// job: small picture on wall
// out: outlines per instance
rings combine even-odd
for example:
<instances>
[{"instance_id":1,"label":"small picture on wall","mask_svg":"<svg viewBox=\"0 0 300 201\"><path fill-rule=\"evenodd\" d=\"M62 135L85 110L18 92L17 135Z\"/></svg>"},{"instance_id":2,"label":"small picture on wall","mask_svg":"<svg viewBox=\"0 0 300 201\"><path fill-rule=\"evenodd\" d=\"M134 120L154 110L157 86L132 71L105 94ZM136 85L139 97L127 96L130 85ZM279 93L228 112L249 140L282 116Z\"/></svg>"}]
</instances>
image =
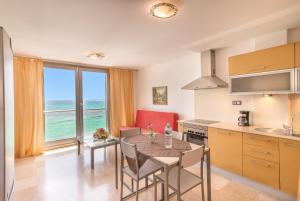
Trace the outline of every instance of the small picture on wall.
<instances>
[{"instance_id":1,"label":"small picture on wall","mask_svg":"<svg viewBox=\"0 0 300 201\"><path fill-rule=\"evenodd\" d=\"M162 86L160 87L154 87L152 88L153 102L154 105L166 105L168 104L167 95L167 86Z\"/></svg>"}]
</instances>

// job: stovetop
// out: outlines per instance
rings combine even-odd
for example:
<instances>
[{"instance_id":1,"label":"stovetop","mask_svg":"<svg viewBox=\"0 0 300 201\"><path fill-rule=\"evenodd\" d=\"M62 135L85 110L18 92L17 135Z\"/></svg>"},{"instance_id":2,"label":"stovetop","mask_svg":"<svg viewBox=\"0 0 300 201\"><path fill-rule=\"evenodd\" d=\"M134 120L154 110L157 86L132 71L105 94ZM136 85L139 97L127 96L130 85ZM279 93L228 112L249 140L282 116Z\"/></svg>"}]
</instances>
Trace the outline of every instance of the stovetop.
<instances>
[{"instance_id":1,"label":"stovetop","mask_svg":"<svg viewBox=\"0 0 300 201\"><path fill-rule=\"evenodd\" d=\"M201 119L196 119L192 120L189 120L184 123L191 123L200 124L207 125L211 124L218 123L218 121L207 120Z\"/></svg>"}]
</instances>

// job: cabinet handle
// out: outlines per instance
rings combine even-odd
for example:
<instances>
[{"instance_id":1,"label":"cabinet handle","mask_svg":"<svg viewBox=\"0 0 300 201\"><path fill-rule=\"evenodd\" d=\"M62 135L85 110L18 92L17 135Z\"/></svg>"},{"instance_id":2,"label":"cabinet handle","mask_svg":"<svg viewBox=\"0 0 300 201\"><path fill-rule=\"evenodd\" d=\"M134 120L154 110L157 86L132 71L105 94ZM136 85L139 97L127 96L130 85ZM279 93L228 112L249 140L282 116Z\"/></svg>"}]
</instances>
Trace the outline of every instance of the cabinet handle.
<instances>
[{"instance_id":1,"label":"cabinet handle","mask_svg":"<svg viewBox=\"0 0 300 201\"><path fill-rule=\"evenodd\" d=\"M262 151L260 150L250 149L254 152L259 153L267 155L271 155L273 153L266 151Z\"/></svg>"},{"instance_id":2,"label":"cabinet handle","mask_svg":"<svg viewBox=\"0 0 300 201\"><path fill-rule=\"evenodd\" d=\"M261 166L267 168L271 168L269 169L273 168L273 166L269 164L265 164L260 162L261 161L251 160L251 163L255 165Z\"/></svg>"},{"instance_id":3,"label":"cabinet handle","mask_svg":"<svg viewBox=\"0 0 300 201\"><path fill-rule=\"evenodd\" d=\"M223 131L218 131L219 134L227 135L231 135L233 133L229 132Z\"/></svg>"},{"instance_id":4,"label":"cabinet handle","mask_svg":"<svg viewBox=\"0 0 300 201\"><path fill-rule=\"evenodd\" d=\"M265 65L264 67L254 68L249 68L248 71L249 72L262 70L266 70L267 68Z\"/></svg>"},{"instance_id":5,"label":"cabinet handle","mask_svg":"<svg viewBox=\"0 0 300 201\"><path fill-rule=\"evenodd\" d=\"M289 147L296 148L300 148L300 145L295 144L286 142L283 143L283 144Z\"/></svg>"},{"instance_id":6,"label":"cabinet handle","mask_svg":"<svg viewBox=\"0 0 300 201\"><path fill-rule=\"evenodd\" d=\"M252 136L251 138L250 136L250 139L260 141L262 142L273 143L273 141L268 139L269 140L261 139L257 138Z\"/></svg>"}]
</instances>

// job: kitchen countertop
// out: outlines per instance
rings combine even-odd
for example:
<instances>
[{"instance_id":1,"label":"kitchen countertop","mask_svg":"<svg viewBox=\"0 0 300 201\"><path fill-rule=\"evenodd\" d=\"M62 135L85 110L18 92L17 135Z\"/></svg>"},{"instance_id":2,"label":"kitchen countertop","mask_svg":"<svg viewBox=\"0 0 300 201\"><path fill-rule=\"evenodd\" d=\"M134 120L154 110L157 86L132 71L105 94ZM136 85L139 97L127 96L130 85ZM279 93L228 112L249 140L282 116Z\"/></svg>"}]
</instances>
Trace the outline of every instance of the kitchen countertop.
<instances>
[{"instance_id":1,"label":"kitchen countertop","mask_svg":"<svg viewBox=\"0 0 300 201\"><path fill-rule=\"evenodd\" d=\"M260 128L264 126L238 126L237 123L225 122L219 122L217 123L210 124L208 125L204 125L213 128L217 128L229 130L241 132L254 134L268 136L280 138L293 140L300 141L300 137L298 137L286 135L272 134L272 133L256 131L255 128ZM185 122L189 122L184 120L179 120L178 122L184 123ZM204 124L194 123L198 125L202 125Z\"/></svg>"}]
</instances>

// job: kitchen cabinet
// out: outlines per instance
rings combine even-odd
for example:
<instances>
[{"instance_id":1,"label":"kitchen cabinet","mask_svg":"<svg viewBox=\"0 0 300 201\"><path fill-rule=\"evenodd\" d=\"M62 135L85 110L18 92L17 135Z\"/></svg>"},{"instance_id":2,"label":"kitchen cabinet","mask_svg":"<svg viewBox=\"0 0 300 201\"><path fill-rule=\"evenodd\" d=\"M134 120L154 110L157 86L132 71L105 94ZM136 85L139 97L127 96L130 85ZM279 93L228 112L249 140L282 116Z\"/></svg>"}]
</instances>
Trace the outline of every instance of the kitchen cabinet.
<instances>
[{"instance_id":1,"label":"kitchen cabinet","mask_svg":"<svg viewBox=\"0 0 300 201\"><path fill-rule=\"evenodd\" d=\"M242 133L234 131L227 130L214 128L209 128L208 131L208 144L210 148L211 152L211 162L216 166L235 173L242 175Z\"/></svg>"},{"instance_id":2,"label":"kitchen cabinet","mask_svg":"<svg viewBox=\"0 0 300 201\"><path fill-rule=\"evenodd\" d=\"M279 189L279 142L278 138L253 134L249 133L243 133L243 174L244 176L259 182L266 184L275 188Z\"/></svg>"},{"instance_id":3,"label":"kitchen cabinet","mask_svg":"<svg viewBox=\"0 0 300 201\"><path fill-rule=\"evenodd\" d=\"M297 42L295 45L295 65L296 67L300 67L300 42Z\"/></svg>"},{"instance_id":4,"label":"kitchen cabinet","mask_svg":"<svg viewBox=\"0 0 300 201\"><path fill-rule=\"evenodd\" d=\"M289 140L285 139L280 139L279 143L280 149L280 189L288 193L295 195L297 194L298 181L300 170L300 141Z\"/></svg>"},{"instance_id":5,"label":"kitchen cabinet","mask_svg":"<svg viewBox=\"0 0 300 201\"><path fill-rule=\"evenodd\" d=\"M230 93L233 94L277 94L294 93L295 89L295 72L293 67L292 69L280 70L268 72L250 74L235 76L230 76Z\"/></svg>"},{"instance_id":6,"label":"kitchen cabinet","mask_svg":"<svg viewBox=\"0 0 300 201\"><path fill-rule=\"evenodd\" d=\"M289 44L281 46L266 49L253 52L235 56L230 57L228 63L229 61L229 75L232 76L246 74L250 74L255 73L272 71L286 69L290 69L295 67L295 44Z\"/></svg>"}]
</instances>

